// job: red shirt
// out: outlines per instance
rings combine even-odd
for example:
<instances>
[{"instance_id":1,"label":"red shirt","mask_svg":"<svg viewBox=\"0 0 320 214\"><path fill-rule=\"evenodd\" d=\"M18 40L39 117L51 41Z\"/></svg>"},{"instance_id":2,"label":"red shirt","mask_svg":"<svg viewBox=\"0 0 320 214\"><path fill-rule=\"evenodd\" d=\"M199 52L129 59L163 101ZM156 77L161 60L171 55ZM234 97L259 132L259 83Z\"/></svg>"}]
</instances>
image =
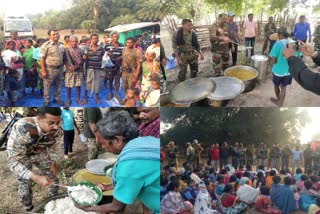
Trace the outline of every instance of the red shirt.
<instances>
[{"instance_id":1,"label":"red shirt","mask_svg":"<svg viewBox=\"0 0 320 214\"><path fill-rule=\"evenodd\" d=\"M215 148L212 148L210 149L211 159L212 160L216 161L220 159L220 152L219 148L213 147Z\"/></svg>"},{"instance_id":2,"label":"red shirt","mask_svg":"<svg viewBox=\"0 0 320 214\"><path fill-rule=\"evenodd\" d=\"M227 208L232 206L233 205L235 200L236 200L236 196L229 194L231 195L229 195L221 200L221 205L222 203L223 207Z\"/></svg>"}]
</instances>

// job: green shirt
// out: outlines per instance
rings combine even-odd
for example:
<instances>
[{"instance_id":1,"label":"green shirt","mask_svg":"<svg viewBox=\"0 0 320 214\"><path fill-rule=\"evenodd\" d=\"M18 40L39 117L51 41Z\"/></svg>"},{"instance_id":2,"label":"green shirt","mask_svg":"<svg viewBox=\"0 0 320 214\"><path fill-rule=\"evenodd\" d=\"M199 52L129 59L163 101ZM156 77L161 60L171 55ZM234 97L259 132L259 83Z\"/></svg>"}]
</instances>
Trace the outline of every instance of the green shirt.
<instances>
[{"instance_id":1,"label":"green shirt","mask_svg":"<svg viewBox=\"0 0 320 214\"><path fill-rule=\"evenodd\" d=\"M83 134L88 138L95 138L95 136L92 132L90 128L89 123L97 123L101 118L102 120L102 115L101 110L97 107L93 108L84 108L84 130Z\"/></svg>"},{"instance_id":2,"label":"green shirt","mask_svg":"<svg viewBox=\"0 0 320 214\"><path fill-rule=\"evenodd\" d=\"M32 68L34 62L33 58L33 54L34 48L32 47L28 49L26 49L23 53L24 65L24 69L29 70L31 68Z\"/></svg>"},{"instance_id":3,"label":"green shirt","mask_svg":"<svg viewBox=\"0 0 320 214\"><path fill-rule=\"evenodd\" d=\"M116 182L115 187L113 192L113 196L119 201L125 204L133 204L136 199L138 199L147 207L156 213L160 213L160 199L159 201L160 193L160 162L152 160L127 160L119 163L116 167Z\"/></svg>"}]
</instances>

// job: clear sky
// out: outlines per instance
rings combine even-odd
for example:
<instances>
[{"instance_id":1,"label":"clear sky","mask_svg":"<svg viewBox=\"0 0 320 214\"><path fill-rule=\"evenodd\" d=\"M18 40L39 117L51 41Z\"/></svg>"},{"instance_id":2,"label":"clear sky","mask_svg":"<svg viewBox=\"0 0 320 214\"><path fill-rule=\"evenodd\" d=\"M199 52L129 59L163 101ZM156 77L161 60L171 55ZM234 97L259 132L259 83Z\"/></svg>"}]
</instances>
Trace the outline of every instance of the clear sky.
<instances>
[{"instance_id":1,"label":"clear sky","mask_svg":"<svg viewBox=\"0 0 320 214\"><path fill-rule=\"evenodd\" d=\"M28 14L33 14L42 13L51 9L56 10L60 10L65 9L71 6L71 0L0 0L1 3L0 12L1 17L7 13L12 14L19 14L23 15Z\"/></svg>"}]
</instances>

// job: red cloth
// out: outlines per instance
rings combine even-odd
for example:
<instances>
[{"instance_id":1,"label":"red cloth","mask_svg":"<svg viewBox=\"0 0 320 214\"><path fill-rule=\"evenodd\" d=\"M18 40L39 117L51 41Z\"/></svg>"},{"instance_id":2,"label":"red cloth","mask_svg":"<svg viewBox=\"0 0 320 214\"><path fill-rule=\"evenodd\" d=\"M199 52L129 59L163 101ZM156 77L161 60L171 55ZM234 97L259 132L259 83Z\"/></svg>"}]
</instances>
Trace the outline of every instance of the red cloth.
<instances>
[{"instance_id":1,"label":"red cloth","mask_svg":"<svg viewBox=\"0 0 320 214\"><path fill-rule=\"evenodd\" d=\"M138 129L140 134L138 135L143 136L152 136L158 138L160 138L160 117L158 118L152 122L148 124L142 123L139 127Z\"/></svg>"},{"instance_id":2,"label":"red cloth","mask_svg":"<svg viewBox=\"0 0 320 214\"><path fill-rule=\"evenodd\" d=\"M231 194L227 196L222 199L221 198L221 203L223 206L223 207L227 208L231 207L234 203L236 199L236 196L235 196Z\"/></svg>"},{"instance_id":3,"label":"red cloth","mask_svg":"<svg viewBox=\"0 0 320 214\"><path fill-rule=\"evenodd\" d=\"M160 154L160 159L161 163L164 162L166 156L165 151L161 149Z\"/></svg>"},{"instance_id":4,"label":"red cloth","mask_svg":"<svg viewBox=\"0 0 320 214\"><path fill-rule=\"evenodd\" d=\"M263 195L259 195L255 203L255 207L256 209L260 209L267 208L270 203L271 205L271 201L267 196Z\"/></svg>"},{"instance_id":5,"label":"red cloth","mask_svg":"<svg viewBox=\"0 0 320 214\"><path fill-rule=\"evenodd\" d=\"M219 148L213 147L215 148L211 148L210 151L211 156L211 160L218 161L216 160L220 160L220 152Z\"/></svg>"}]
</instances>

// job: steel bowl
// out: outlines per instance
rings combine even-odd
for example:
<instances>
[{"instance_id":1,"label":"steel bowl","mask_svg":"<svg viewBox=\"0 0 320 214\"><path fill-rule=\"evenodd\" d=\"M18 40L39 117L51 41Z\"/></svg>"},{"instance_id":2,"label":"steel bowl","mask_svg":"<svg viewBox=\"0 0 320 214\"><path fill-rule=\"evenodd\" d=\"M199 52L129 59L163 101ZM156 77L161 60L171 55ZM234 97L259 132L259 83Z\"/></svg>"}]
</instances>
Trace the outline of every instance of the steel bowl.
<instances>
[{"instance_id":1,"label":"steel bowl","mask_svg":"<svg viewBox=\"0 0 320 214\"><path fill-rule=\"evenodd\" d=\"M234 77L221 76L223 77L210 78L211 80L215 82L216 88L216 90L207 97L207 101L209 106L214 107L222 107L226 106L231 99L233 99L238 96L244 91L245 87L244 83L240 80Z\"/></svg>"},{"instance_id":2,"label":"steel bowl","mask_svg":"<svg viewBox=\"0 0 320 214\"><path fill-rule=\"evenodd\" d=\"M241 66L234 66L229 68L224 71L224 75L231 77L228 74L229 72L237 70L244 70L249 71L255 73L255 76L253 78L246 80L242 80L245 86L243 93L244 92L248 92L254 89L254 88L256 84L257 78L259 74L258 70L257 70L254 68L253 67L240 65Z\"/></svg>"},{"instance_id":3,"label":"steel bowl","mask_svg":"<svg viewBox=\"0 0 320 214\"><path fill-rule=\"evenodd\" d=\"M215 83L211 80L208 78L197 77L199 78L195 78L189 79L180 83L173 88L169 93L169 98L172 103L178 104L189 105L204 99L215 90Z\"/></svg>"}]
</instances>

